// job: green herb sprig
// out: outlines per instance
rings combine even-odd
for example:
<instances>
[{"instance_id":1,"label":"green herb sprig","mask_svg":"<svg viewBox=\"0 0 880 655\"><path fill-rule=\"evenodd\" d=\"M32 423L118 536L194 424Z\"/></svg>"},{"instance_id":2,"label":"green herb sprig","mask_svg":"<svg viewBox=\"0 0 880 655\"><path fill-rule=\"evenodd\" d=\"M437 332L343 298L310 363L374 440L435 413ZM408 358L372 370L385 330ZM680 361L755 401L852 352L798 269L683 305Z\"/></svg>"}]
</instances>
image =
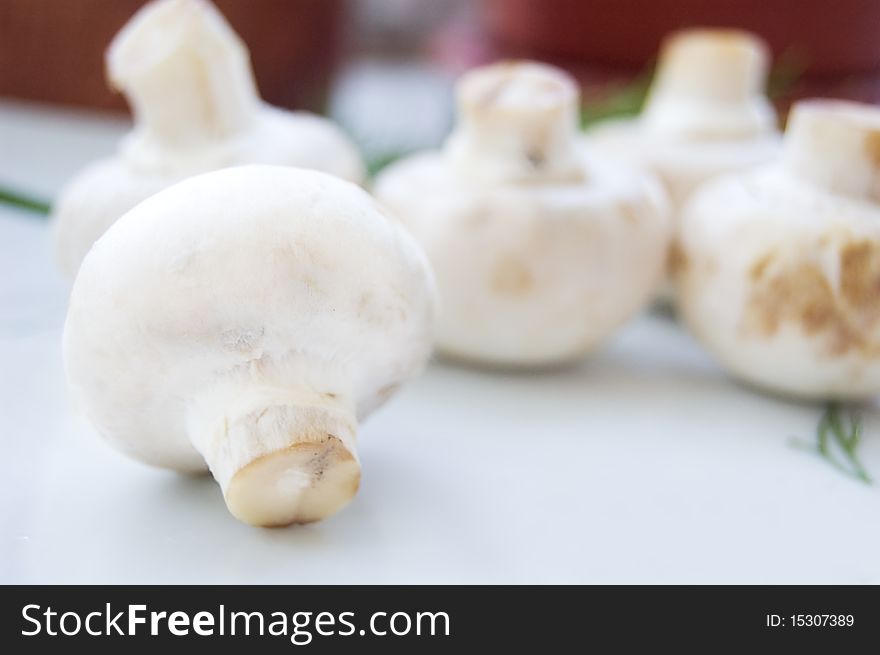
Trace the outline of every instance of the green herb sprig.
<instances>
[{"instance_id":1,"label":"green herb sprig","mask_svg":"<svg viewBox=\"0 0 880 655\"><path fill-rule=\"evenodd\" d=\"M404 151L389 151L376 153L366 157L367 176L372 180L383 170L387 167L411 153Z\"/></svg>"},{"instance_id":2,"label":"green herb sprig","mask_svg":"<svg viewBox=\"0 0 880 655\"><path fill-rule=\"evenodd\" d=\"M30 211L37 214L48 215L50 208L50 203L7 188L0 187L0 204L5 204Z\"/></svg>"},{"instance_id":3,"label":"green herb sprig","mask_svg":"<svg viewBox=\"0 0 880 655\"><path fill-rule=\"evenodd\" d=\"M795 440L794 445L817 454L842 473L866 484L872 484L872 479L858 458L858 449L863 437L861 416L853 409L844 409L838 403L830 402L826 407L817 425L816 434L817 440L815 444Z\"/></svg>"},{"instance_id":4,"label":"green herb sprig","mask_svg":"<svg viewBox=\"0 0 880 655\"><path fill-rule=\"evenodd\" d=\"M586 129L598 123L612 119L632 118L639 114L645 102L653 73L653 68L649 68L637 77L633 82L612 91L603 97L594 99L582 105L580 114L581 128Z\"/></svg>"}]
</instances>

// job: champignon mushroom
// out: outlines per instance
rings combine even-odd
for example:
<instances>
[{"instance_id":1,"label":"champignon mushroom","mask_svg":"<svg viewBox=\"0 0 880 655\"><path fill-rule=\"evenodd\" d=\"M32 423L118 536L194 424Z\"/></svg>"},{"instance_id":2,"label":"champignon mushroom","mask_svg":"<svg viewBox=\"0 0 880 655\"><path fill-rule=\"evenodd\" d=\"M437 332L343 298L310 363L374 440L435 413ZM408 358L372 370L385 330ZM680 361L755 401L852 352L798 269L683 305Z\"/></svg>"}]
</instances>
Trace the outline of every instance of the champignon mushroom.
<instances>
[{"instance_id":1,"label":"champignon mushroom","mask_svg":"<svg viewBox=\"0 0 880 655\"><path fill-rule=\"evenodd\" d=\"M770 165L718 179L696 192L684 210L681 238L682 265L678 274L680 306L688 326L731 372L743 380L779 393L815 398L856 397L880 393L880 108L837 101L806 101L796 105L789 120L781 156Z\"/></svg>"},{"instance_id":2,"label":"champignon mushroom","mask_svg":"<svg viewBox=\"0 0 880 655\"><path fill-rule=\"evenodd\" d=\"M691 29L671 34L663 43L656 72L642 113L635 119L614 120L602 123L588 133L590 143L603 152L656 173L665 184L670 194L674 213L678 212L690 193L703 182L720 174L745 169L772 159L778 153L779 141L775 111L764 94L769 58L767 47L757 36L744 31L721 29Z\"/></svg>"},{"instance_id":3,"label":"champignon mushroom","mask_svg":"<svg viewBox=\"0 0 880 655\"><path fill-rule=\"evenodd\" d=\"M305 112L289 112L266 104L258 96L246 47L215 7L206 0L156 0L141 8L110 44L106 61L108 77L113 86L125 94L134 112L135 128L123 141L118 155L91 164L69 182L53 208L56 254L62 268L72 279L89 248L114 221L140 201L171 184L192 175L234 165L254 163L295 166L322 170L356 182L363 181L364 167L356 148L338 128L327 120Z\"/></svg>"},{"instance_id":4,"label":"champignon mushroom","mask_svg":"<svg viewBox=\"0 0 880 655\"><path fill-rule=\"evenodd\" d=\"M392 165L376 180L376 194L410 230L426 251L436 274L441 306L436 343L442 352L455 357L501 366L544 365L568 360L587 352L641 307L662 277L670 232L665 196L659 184L649 176L584 152L578 136L578 93L574 82L562 71L536 62L499 63L469 72L457 83L458 121L442 152L424 152Z\"/></svg>"},{"instance_id":5,"label":"champignon mushroom","mask_svg":"<svg viewBox=\"0 0 880 655\"><path fill-rule=\"evenodd\" d=\"M208 466L222 489L230 512L244 522L266 526L315 521L335 512L353 497L361 474L354 440L358 423L423 367L431 348L433 285L426 259L417 244L359 187L324 173L283 167L245 166L208 173L181 182L140 203L113 225L89 252L74 283L63 338L65 367L74 400L102 435L127 454L146 463L182 471L199 471Z\"/></svg>"}]
</instances>

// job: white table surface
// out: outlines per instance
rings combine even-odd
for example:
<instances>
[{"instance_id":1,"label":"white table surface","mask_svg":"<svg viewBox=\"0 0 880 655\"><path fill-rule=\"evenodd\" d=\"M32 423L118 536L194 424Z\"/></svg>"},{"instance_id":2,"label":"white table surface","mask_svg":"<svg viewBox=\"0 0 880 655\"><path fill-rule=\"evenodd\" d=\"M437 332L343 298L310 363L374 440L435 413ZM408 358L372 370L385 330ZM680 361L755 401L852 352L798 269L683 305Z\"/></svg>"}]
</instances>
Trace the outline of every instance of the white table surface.
<instances>
[{"instance_id":1,"label":"white table surface","mask_svg":"<svg viewBox=\"0 0 880 655\"><path fill-rule=\"evenodd\" d=\"M880 583L880 492L840 474L816 456L791 447L792 437L812 439L820 408L763 396L733 384L674 323L654 316L637 319L583 365L541 374L497 374L436 364L361 428L360 443L364 474L361 492L347 509L324 523L286 529L258 530L236 522L226 511L219 490L210 478L187 478L142 466L111 450L69 407L59 352L67 286L53 265L44 218L0 208L0 445L5 465L0 488L0 582L232 583L564 583L635 582ZM82 164L110 150L126 123L4 102L0 104L0 182L49 196ZM861 451L866 468L880 478L880 411L865 408L866 439Z\"/></svg>"}]
</instances>

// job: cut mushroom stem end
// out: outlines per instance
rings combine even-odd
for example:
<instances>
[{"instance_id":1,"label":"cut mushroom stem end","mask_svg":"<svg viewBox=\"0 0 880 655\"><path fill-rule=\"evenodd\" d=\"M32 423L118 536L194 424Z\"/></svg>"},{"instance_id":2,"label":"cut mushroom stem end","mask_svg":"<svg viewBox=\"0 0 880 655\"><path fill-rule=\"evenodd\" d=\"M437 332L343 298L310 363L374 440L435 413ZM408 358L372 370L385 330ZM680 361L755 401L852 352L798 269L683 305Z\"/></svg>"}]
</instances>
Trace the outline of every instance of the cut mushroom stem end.
<instances>
[{"instance_id":1,"label":"cut mushroom stem end","mask_svg":"<svg viewBox=\"0 0 880 655\"><path fill-rule=\"evenodd\" d=\"M662 135L673 135L683 138L711 139L715 138L736 139L748 138L774 130L776 126L775 112L764 91L769 65L768 47L757 37L747 32L719 29L690 29L675 33L666 39L661 50L657 73L652 83L642 116L642 124L648 131Z\"/></svg>"},{"instance_id":2,"label":"cut mushroom stem end","mask_svg":"<svg viewBox=\"0 0 880 655\"><path fill-rule=\"evenodd\" d=\"M458 125L445 144L446 155L451 165L463 178L493 183L515 183L546 182L576 183L582 180L582 166L575 146L578 127L578 93L576 83L565 73L549 66L532 62L503 62L471 71L459 82L457 95Z\"/></svg>"},{"instance_id":3,"label":"cut mushroom stem end","mask_svg":"<svg viewBox=\"0 0 880 655\"><path fill-rule=\"evenodd\" d=\"M356 423L352 413L344 405L333 400L322 399L314 404L271 400L266 404L227 414L200 440L194 439L195 445L202 453L221 488L229 511L239 520L255 526L276 527L317 521L336 513L354 497L360 482L360 468L355 445Z\"/></svg>"},{"instance_id":4,"label":"cut mushroom stem end","mask_svg":"<svg viewBox=\"0 0 880 655\"><path fill-rule=\"evenodd\" d=\"M230 512L241 521L261 527L277 527L318 521L335 513L345 506L356 494L360 480L360 466L355 455L345 445L342 439L327 433L321 441L306 441L294 440L288 447L260 457L238 471L230 481L225 492L225 501Z\"/></svg>"},{"instance_id":5,"label":"cut mushroom stem end","mask_svg":"<svg viewBox=\"0 0 880 655\"><path fill-rule=\"evenodd\" d=\"M145 6L115 37L107 53L107 71L111 85L126 94L137 120L141 138L159 147L173 149L211 145L220 137L229 138L241 132L252 123L260 103L246 47L216 7L202 0L162 0Z\"/></svg>"},{"instance_id":6,"label":"cut mushroom stem end","mask_svg":"<svg viewBox=\"0 0 880 655\"><path fill-rule=\"evenodd\" d=\"M796 176L813 185L835 194L876 202L880 200L880 114L873 108L851 102L830 100L801 101L793 108L784 140L783 165Z\"/></svg>"}]
</instances>

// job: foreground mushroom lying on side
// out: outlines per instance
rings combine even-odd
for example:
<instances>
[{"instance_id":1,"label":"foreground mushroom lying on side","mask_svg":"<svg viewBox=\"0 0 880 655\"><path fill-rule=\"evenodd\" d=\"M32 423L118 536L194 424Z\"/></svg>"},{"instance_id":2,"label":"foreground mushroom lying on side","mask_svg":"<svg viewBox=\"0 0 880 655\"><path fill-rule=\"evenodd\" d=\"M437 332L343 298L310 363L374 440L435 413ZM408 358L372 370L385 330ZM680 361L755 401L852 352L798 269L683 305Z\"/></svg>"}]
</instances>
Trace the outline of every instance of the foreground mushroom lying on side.
<instances>
[{"instance_id":1,"label":"foreground mushroom lying on side","mask_svg":"<svg viewBox=\"0 0 880 655\"><path fill-rule=\"evenodd\" d=\"M681 239L682 265L678 275L680 305L689 327L729 370L742 379L779 393L816 398L842 398L866 396L880 392L880 108L836 101L807 101L796 105L789 120L782 156L774 164L716 180L697 192L684 210Z\"/></svg>"},{"instance_id":2,"label":"foreground mushroom lying on side","mask_svg":"<svg viewBox=\"0 0 880 655\"><path fill-rule=\"evenodd\" d=\"M642 112L637 118L610 121L600 124L588 133L589 143L603 152L652 171L660 177L669 191L674 211L679 211L689 194L703 182L720 174L745 169L770 160L779 152L779 138L775 111L764 93L769 59L766 45L756 36L743 31L715 29L691 29L672 34L663 43L656 72Z\"/></svg>"},{"instance_id":3,"label":"foreground mushroom lying on side","mask_svg":"<svg viewBox=\"0 0 880 655\"><path fill-rule=\"evenodd\" d=\"M670 233L665 197L659 184L649 176L583 152L578 135L578 94L574 83L564 72L539 63L500 63L470 72L458 83L458 124L441 152L429 152L410 157L388 168L376 182L376 195L400 218L426 250L437 277L441 308L437 336L438 349L450 356L497 365L543 365L569 360L590 350L641 307L661 279Z\"/></svg>"},{"instance_id":4,"label":"foreground mushroom lying on side","mask_svg":"<svg viewBox=\"0 0 880 655\"><path fill-rule=\"evenodd\" d=\"M228 166L252 163L283 165L317 169L360 183L365 169L356 148L336 126L323 118L304 112L290 112L267 105L258 96L246 47L215 7L206 0L158 0L144 6L118 34L107 51L107 73L112 84L126 95L134 114L135 128L123 141L119 154L90 165L67 184L53 209L57 258L64 272L73 278L88 249L114 221L144 198L188 176Z\"/></svg>"},{"instance_id":5,"label":"foreground mushroom lying on side","mask_svg":"<svg viewBox=\"0 0 880 655\"><path fill-rule=\"evenodd\" d=\"M331 515L349 501L358 487L360 469L355 444L357 423L423 368L431 348L433 285L427 261L417 244L359 187L322 173L283 167L246 166L204 174L176 184L141 203L120 219L95 245L85 259L73 287L63 339L65 366L74 399L103 436L129 455L144 462L181 471L200 471L207 464L223 491L229 510L241 520L261 527L313 521Z\"/></svg>"}]
</instances>

